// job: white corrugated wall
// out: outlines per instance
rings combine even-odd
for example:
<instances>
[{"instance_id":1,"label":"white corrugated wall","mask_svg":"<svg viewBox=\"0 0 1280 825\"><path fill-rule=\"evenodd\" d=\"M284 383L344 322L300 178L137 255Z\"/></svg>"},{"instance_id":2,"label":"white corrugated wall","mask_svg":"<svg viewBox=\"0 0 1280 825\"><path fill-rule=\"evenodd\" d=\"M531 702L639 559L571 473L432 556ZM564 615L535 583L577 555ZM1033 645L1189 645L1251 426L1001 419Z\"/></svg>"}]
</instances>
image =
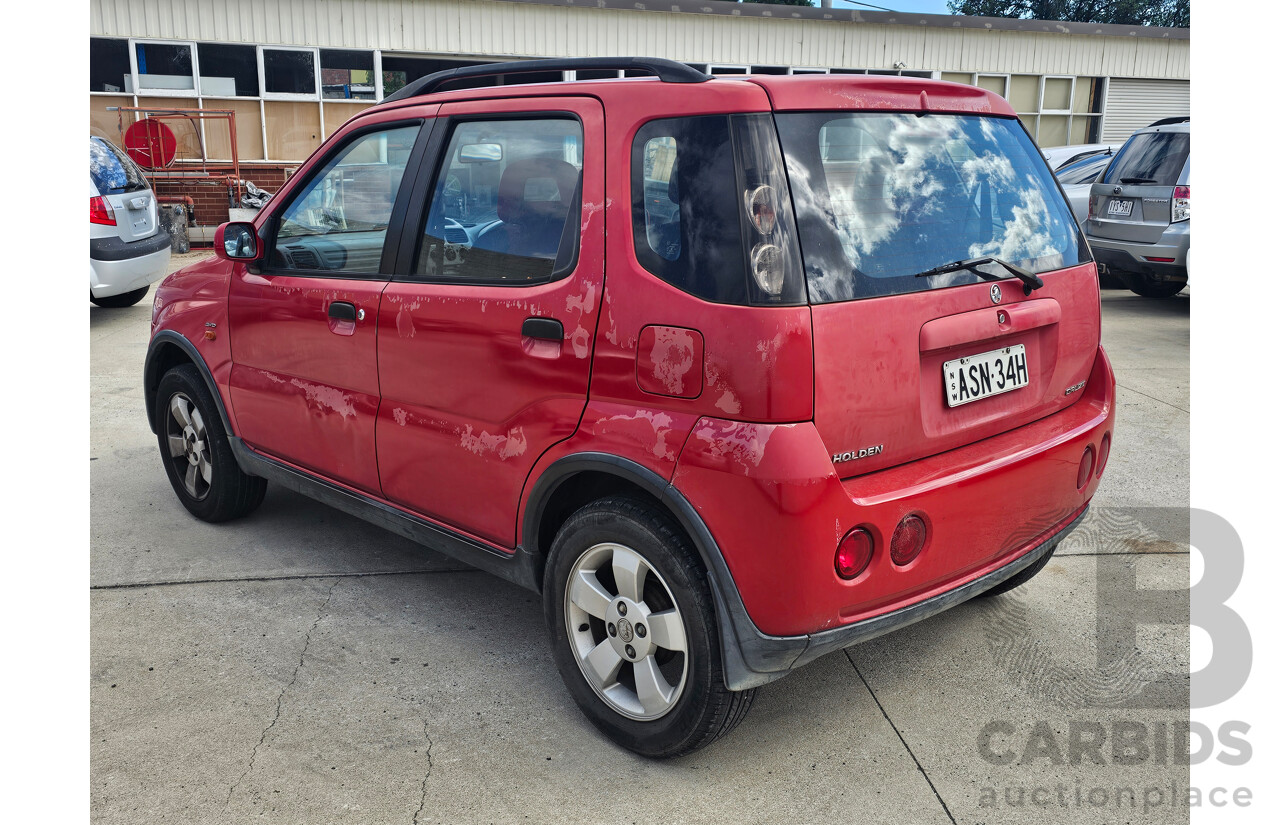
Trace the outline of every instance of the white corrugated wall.
<instances>
[{"instance_id":1,"label":"white corrugated wall","mask_svg":"<svg viewBox=\"0 0 1280 825\"><path fill-rule=\"evenodd\" d=\"M1102 128L1102 142L1122 142L1135 130L1149 125L1157 120L1168 117L1190 115L1190 85L1189 81L1127 78L1111 78L1108 83Z\"/></svg>"},{"instance_id":2,"label":"white corrugated wall","mask_svg":"<svg viewBox=\"0 0 1280 825\"><path fill-rule=\"evenodd\" d=\"M699 14L632 11L474 0L91 0L91 35L398 50L442 54L522 57L644 55L694 62L871 68L890 68L899 61L916 70L1189 78L1189 40L1056 34Z\"/></svg>"}]
</instances>

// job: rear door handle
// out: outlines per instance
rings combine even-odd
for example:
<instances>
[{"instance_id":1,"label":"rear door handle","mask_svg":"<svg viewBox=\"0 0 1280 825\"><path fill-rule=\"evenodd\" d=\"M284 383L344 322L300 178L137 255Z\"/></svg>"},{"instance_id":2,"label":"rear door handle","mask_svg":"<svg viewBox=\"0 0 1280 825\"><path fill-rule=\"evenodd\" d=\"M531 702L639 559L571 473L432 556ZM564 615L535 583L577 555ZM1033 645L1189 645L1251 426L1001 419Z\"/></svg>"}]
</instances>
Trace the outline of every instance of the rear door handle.
<instances>
[{"instance_id":1,"label":"rear door handle","mask_svg":"<svg viewBox=\"0 0 1280 825\"><path fill-rule=\"evenodd\" d=\"M564 330L561 322L554 319L538 317L531 317L524 320L522 327L522 336L530 338L561 342L564 338Z\"/></svg>"},{"instance_id":2,"label":"rear door handle","mask_svg":"<svg viewBox=\"0 0 1280 825\"><path fill-rule=\"evenodd\" d=\"M353 322L357 320L357 310L354 304L348 302L336 301L329 304L328 317L335 320L347 320Z\"/></svg>"}]
</instances>

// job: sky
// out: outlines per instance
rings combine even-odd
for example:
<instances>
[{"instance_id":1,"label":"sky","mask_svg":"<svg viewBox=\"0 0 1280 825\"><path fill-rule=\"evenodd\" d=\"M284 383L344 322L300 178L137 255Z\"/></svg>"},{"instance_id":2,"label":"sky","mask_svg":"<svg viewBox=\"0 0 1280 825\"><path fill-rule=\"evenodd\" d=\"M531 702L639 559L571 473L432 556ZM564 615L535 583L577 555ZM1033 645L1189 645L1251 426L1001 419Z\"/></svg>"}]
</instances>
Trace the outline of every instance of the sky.
<instances>
[{"instance_id":1,"label":"sky","mask_svg":"<svg viewBox=\"0 0 1280 825\"><path fill-rule=\"evenodd\" d=\"M946 0L867 0L868 4L900 12L939 14L950 14L946 4ZM843 8L873 10L869 6L852 3L847 0L833 0L833 6L837 8Z\"/></svg>"}]
</instances>

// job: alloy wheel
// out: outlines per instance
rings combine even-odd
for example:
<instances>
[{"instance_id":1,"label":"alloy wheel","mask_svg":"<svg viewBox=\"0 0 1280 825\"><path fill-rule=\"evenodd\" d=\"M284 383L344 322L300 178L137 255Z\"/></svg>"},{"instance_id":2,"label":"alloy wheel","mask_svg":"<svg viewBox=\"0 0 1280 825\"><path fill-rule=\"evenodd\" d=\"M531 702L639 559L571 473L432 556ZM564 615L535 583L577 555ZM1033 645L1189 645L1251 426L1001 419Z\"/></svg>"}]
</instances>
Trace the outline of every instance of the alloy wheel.
<instances>
[{"instance_id":1,"label":"alloy wheel","mask_svg":"<svg viewBox=\"0 0 1280 825\"><path fill-rule=\"evenodd\" d=\"M175 393L170 399L166 421L166 430L169 458L187 494L194 500L203 500L209 493L213 477L213 472L208 435L201 413L189 397L183 393Z\"/></svg>"},{"instance_id":2,"label":"alloy wheel","mask_svg":"<svg viewBox=\"0 0 1280 825\"><path fill-rule=\"evenodd\" d=\"M601 543L586 550L573 565L565 592L565 619L569 643L585 679L610 708L628 718L645 721L657 719L668 713L681 698L688 676L688 655L684 621L669 586L651 563L633 549L614 543Z\"/></svg>"}]
</instances>

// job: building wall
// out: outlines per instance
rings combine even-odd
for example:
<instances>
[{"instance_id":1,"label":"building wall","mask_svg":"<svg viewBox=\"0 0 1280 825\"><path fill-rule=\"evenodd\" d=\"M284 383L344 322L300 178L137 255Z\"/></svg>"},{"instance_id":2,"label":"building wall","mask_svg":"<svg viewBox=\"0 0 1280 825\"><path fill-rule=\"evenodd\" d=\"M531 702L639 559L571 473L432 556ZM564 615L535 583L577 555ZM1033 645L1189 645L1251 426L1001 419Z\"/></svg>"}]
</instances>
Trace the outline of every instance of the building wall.
<instances>
[{"instance_id":1,"label":"building wall","mask_svg":"<svg viewBox=\"0 0 1280 825\"><path fill-rule=\"evenodd\" d=\"M901 61L909 68L941 71L1089 75L1183 79L1190 78L1190 39L1055 33L811 19L745 16L662 12L673 5L655 3L650 11L481 0L103 0L91 0L91 35L382 49L425 53L536 57L641 54L683 61L889 69Z\"/></svg>"},{"instance_id":2,"label":"building wall","mask_svg":"<svg viewBox=\"0 0 1280 825\"><path fill-rule=\"evenodd\" d=\"M92 44L109 37L127 65L137 40L160 40L159 47L184 42L202 55L207 45L254 54L260 65L253 73L257 91L207 94L204 90L145 94L103 92L102 79L91 80L90 125L94 133L118 141L121 119L112 106L234 109L242 177L270 192L331 133L374 100L331 99L325 87L343 78L325 65L327 49L360 51L369 62L359 73L366 99L384 91L388 62L406 62L627 55L663 57L704 66L715 64L779 71L800 67L912 74L983 86L1007 97L1042 147L1112 138L1129 124L1182 112L1189 95L1189 42L1187 30L1127 30L1105 26L1072 33L1042 30L1063 25L943 17L888 23L888 15L740 5L715 1L653 3L612 0L474 0L90 0ZM269 93L262 61L278 48L314 48L315 90L306 98ZM230 160L231 151L225 121L196 126L170 121L178 135L180 160ZM160 192L194 197L196 224L211 225L226 219L226 190L206 184L163 183ZM1156 100L1105 92L1118 79L1166 91ZM199 60L194 86L211 75ZM116 62L110 86L122 85ZM1175 101L1177 111L1162 111L1163 101Z\"/></svg>"}]
</instances>

